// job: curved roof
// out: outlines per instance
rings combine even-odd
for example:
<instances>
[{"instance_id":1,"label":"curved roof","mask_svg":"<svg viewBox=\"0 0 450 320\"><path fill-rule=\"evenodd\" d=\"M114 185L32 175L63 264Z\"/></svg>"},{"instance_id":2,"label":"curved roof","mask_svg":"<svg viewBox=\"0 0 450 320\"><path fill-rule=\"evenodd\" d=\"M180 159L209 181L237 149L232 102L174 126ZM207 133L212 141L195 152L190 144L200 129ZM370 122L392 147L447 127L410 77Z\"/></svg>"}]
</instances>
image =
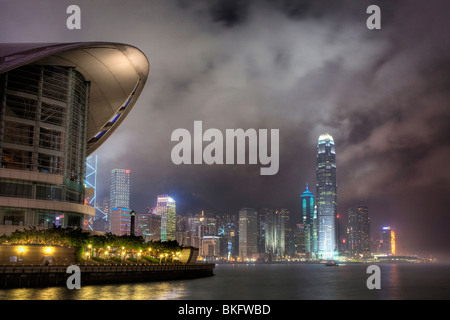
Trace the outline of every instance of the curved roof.
<instances>
[{"instance_id":1,"label":"curved roof","mask_svg":"<svg viewBox=\"0 0 450 320\"><path fill-rule=\"evenodd\" d=\"M135 47L125 44L101 42L78 42L76 43L41 43L37 44L23 43L0 44L0 74L27 64L33 63L45 65L72 66L90 82L90 101L87 138L87 156L95 151L112 133L130 111L141 92L147 80L149 71L149 63L144 53Z\"/></svg>"}]
</instances>

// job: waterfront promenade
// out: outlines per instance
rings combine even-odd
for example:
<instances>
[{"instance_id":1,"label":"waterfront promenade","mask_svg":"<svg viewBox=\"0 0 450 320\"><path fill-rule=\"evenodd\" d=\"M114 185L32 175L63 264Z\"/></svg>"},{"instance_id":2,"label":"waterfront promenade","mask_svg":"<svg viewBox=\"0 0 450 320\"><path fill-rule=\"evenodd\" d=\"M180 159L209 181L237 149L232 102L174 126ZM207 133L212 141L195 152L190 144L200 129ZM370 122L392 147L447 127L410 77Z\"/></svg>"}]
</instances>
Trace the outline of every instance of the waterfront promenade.
<instances>
[{"instance_id":1,"label":"waterfront promenade","mask_svg":"<svg viewBox=\"0 0 450 320\"><path fill-rule=\"evenodd\" d=\"M187 279L212 276L215 265L204 263L196 263L192 264L111 264L105 265L83 264L75 264L80 268L81 274L81 285L107 284L116 283L129 283L174 280ZM0 289L12 288L33 287L66 286L67 279L72 274L67 272L68 265L0 265Z\"/></svg>"}]
</instances>

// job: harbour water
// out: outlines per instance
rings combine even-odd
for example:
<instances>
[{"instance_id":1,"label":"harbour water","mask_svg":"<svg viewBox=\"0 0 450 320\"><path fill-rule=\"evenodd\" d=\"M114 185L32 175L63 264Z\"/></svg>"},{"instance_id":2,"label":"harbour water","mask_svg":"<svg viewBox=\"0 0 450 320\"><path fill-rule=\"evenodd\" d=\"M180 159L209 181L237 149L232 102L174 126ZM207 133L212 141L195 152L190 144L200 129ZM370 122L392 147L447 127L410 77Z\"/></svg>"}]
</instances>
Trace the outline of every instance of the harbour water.
<instances>
[{"instance_id":1,"label":"harbour water","mask_svg":"<svg viewBox=\"0 0 450 320\"><path fill-rule=\"evenodd\" d=\"M213 276L204 278L155 282L111 285L91 285L71 290L65 287L35 288L27 288L0 290L0 300L351 300L355 299L362 300L445 300L450 299L450 264L432 263L434 264L380 264L381 276L381 288L369 290L366 283L371 274L367 272L368 264L351 264L328 267L322 264L217 264Z\"/></svg>"}]
</instances>

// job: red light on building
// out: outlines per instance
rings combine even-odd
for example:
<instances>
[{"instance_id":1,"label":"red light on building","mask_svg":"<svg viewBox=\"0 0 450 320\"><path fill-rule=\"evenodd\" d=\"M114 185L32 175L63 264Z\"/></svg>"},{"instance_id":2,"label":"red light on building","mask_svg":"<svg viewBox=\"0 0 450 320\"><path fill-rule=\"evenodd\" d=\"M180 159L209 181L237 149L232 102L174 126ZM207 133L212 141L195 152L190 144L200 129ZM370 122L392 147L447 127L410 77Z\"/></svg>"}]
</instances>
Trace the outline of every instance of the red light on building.
<instances>
[{"instance_id":1,"label":"red light on building","mask_svg":"<svg viewBox=\"0 0 450 320\"><path fill-rule=\"evenodd\" d=\"M127 175L128 174L130 173L130 170L127 170L125 171Z\"/></svg>"}]
</instances>

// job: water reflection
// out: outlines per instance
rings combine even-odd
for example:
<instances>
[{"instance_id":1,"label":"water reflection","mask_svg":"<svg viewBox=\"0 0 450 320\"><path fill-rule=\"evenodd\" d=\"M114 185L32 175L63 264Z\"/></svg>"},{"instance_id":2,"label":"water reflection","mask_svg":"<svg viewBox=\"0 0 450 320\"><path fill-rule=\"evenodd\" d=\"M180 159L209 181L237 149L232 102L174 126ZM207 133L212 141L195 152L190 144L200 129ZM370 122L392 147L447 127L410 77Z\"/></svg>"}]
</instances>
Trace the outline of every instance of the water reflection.
<instances>
[{"instance_id":1,"label":"water reflection","mask_svg":"<svg viewBox=\"0 0 450 320\"><path fill-rule=\"evenodd\" d=\"M450 269L448 265L414 265L386 264L380 265L381 273L381 290L371 290L367 288L366 281L370 275L366 272L368 265L349 264L336 267L326 267L322 265L275 265L218 265L215 270L215 276L197 279L125 284L83 286L80 290L70 290L64 287L18 289L0 290L0 300L189 300L226 300L265 299L282 300L307 299L450 299Z\"/></svg>"},{"instance_id":2,"label":"water reflection","mask_svg":"<svg viewBox=\"0 0 450 320\"><path fill-rule=\"evenodd\" d=\"M64 287L34 288L32 289L16 289L0 290L0 300L174 300L186 298L186 290L183 282L177 282L146 283L136 283L113 285L95 285L85 286L80 289L75 289L71 290Z\"/></svg>"}]
</instances>

